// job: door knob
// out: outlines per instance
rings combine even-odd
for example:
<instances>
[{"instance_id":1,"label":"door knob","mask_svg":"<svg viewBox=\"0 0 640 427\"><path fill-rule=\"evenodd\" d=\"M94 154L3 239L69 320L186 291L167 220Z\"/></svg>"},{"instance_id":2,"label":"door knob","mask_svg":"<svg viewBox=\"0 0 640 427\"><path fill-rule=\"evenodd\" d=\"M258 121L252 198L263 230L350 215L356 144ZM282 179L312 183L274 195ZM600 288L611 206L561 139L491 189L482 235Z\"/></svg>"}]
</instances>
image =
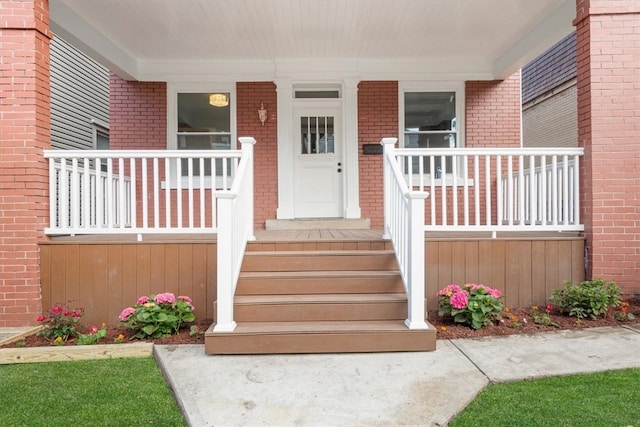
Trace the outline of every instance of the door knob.
<instances>
[{"instance_id":1,"label":"door knob","mask_svg":"<svg viewBox=\"0 0 640 427\"><path fill-rule=\"evenodd\" d=\"M339 168L341 166L341 162L338 162L337 165Z\"/></svg>"},{"instance_id":2,"label":"door knob","mask_svg":"<svg viewBox=\"0 0 640 427\"><path fill-rule=\"evenodd\" d=\"M342 170L343 169L339 168L338 167L337 172L342 172Z\"/></svg>"}]
</instances>

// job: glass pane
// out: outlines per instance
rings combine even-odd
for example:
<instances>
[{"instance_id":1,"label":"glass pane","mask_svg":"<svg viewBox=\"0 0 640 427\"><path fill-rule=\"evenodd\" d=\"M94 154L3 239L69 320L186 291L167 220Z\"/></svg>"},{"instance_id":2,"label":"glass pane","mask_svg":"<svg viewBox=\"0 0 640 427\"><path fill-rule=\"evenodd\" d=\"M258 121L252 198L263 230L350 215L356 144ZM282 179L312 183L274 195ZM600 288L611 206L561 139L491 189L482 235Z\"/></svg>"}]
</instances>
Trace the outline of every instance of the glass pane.
<instances>
[{"instance_id":1,"label":"glass pane","mask_svg":"<svg viewBox=\"0 0 640 427\"><path fill-rule=\"evenodd\" d=\"M178 135L178 145L179 149L194 150L227 150L231 149L231 139L230 135L201 135L196 134L192 135ZM211 161L207 158L204 163L204 175L211 176ZM222 159L215 159L216 175L222 176ZM188 175L188 159L182 159L182 176ZM195 158L193 165L194 175L199 175L200 171L199 158ZM230 167L227 172L230 173Z\"/></svg>"},{"instance_id":2,"label":"glass pane","mask_svg":"<svg viewBox=\"0 0 640 427\"><path fill-rule=\"evenodd\" d=\"M456 119L455 92L406 92L404 96L405 118L404 116L405 131L416 132L434 130L456 130Z\"/></svg>"},{"instance_id":3,"label":"glass pane","mask_svg":"<svg viewBox=\"0 0 640 427\"><path fill-rule=\"evenodd\" d=\"M302 154L331 154L335 153L334 132L334 118L329 116L309 117L301 117L301 130L300 145Z\"/></svg>"},{"instance_id":4,"label":"glass pane","mask_svg":"<svg viewBox=\"0 0 640 427\"><path fill-rule=\"evenodd\" d=\"M178 93L178 117L177 119L179 132L230 132L231 105L229 93L218 93L225 96L228 103L226 106L217 107L210 104L210 97L213 93Z\"/></svg>"}]
</instances>

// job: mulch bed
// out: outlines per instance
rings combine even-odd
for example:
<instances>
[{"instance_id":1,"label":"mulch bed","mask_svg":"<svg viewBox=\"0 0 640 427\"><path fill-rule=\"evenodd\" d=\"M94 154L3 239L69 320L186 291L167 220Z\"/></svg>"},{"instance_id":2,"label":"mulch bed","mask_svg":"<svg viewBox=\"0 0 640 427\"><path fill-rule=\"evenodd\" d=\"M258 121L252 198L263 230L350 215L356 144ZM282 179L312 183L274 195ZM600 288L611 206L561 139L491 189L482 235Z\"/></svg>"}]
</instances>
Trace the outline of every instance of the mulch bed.
<instances>
[{"instance_id":1,"label":"mulch bed","mask_svg":"<svg viewBox=\"0 0 640 427\"><path fill-rule=\"evenodd\" d=\"M429 322L437 328L437 339L478 338L476 337L527 334L548 331L579 329L640 323L640 298L628 299L628 312L634 315L635 319L628 321L615 320L614 313L620 309L612 310L607 316L596 319L584 319L578 323L577 318L559 314L555 311L551 312L551 319L558 327L535 324L531 316L531 308L512 308L505 314L503 321L475 330L467 326L456 324L450 319L438 317L437 311L429 311ZM179 334L164 338L146 341L161 345L194 344L204 344L204 333L213 322L210 318L195 322L201 333L191 335L189 327L181 330ZM124 337L123 343L141 342L132 338L133 332L116 325L107 327L107 335L104 339L100 340L100 344L111 344L121 333ZM1 348L32 347L49 346L53 345L42 336L32 335L22 340L2 346ZM81 333L88 333L88 328L80 328ZM75 345L74 339L63 345ZM544 306L539 308L544 311Z\"/></svg>"}]
</instances>

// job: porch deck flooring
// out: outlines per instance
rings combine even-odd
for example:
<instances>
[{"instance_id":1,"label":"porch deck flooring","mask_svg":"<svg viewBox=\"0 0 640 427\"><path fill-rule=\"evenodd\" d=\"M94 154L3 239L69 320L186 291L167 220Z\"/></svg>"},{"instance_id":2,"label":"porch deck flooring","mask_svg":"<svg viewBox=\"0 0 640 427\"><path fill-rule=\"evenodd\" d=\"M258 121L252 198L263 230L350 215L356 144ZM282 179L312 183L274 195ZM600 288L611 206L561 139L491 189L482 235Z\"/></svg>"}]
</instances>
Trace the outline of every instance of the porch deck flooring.
<instances>
[{"instance_id":1,"label":"porch deck flooring","mask_svg":"<svg viewBox=\"0 0 640 427\"><path fill-rule=\"evenodd\" d=\"M50 240L41 243L45 244L84 243L88 244L105 243L132 243L138 241L142 243L212 243L217 241L217 235L213 233L178 233L144 234L139 241L136 234L114 233L112 234L92 234L69 236L52 236ZM264 242L332 241L382 241L382 229L310 229L308 230L255 230L256 241ZM519 232L502 231L497 233L496 238L503 240L558 240L582 238L582 233L574 232L536 231ZM491 232L451 231L426 231L425 236L425 241L460 240L484 240L493 238Z\"/></svg>"}]
</instances>

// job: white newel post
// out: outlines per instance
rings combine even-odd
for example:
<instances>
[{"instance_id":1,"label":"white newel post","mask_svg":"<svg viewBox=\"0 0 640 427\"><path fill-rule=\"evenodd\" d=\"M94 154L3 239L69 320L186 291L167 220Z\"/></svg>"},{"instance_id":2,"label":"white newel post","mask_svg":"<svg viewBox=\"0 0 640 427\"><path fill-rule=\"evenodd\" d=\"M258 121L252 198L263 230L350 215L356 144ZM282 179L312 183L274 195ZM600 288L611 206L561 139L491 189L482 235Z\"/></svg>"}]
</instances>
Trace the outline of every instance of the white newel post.
<instances>
[{"instance_id":1,"label":"white newel post","mask_svg":"<svg viewBox=\"0 0 640 427\"><path fill-rule=\"evenodd\" d=\"M233 204L236 196L228 191L224 191L217 194L218 202L218 216L219 222L217 244L217 303L215 332L230 332L235 329L236 323L233 319L233 301L234 297L233 282L233 252L232 248L233 230L232 226Z\"/></svg>"},{"instance_id":2,"label":"white newel post","mask_svg":"<svg viewBox=\"0 0 640 427\"><path fill-rule=\"evenodd\" d=\"M388 159L394 157L395 145L398 139L396 138L384 138L380 141L383 146L383 201L384 205L383 232L382 239L390 239L391 237L389 229L390 211L391 207L390 198L391 191L390 190L391 180L390 176L391 172L387 164Z\"/></svg>"},{"instance_id":3,"label":"white newel post","mask_svg":"<svg viewBox=\"0 0 640 427\"><path fill-rule=\"evenodd\" d=\"M248 206L246 210L246 217L247 225L249 228L249 233L247 240L256 241L254 229L254 153L254 146L256 142L255 138L251 137L239 137L238 139L241 144L242 158L247 158L249 167L247 169L245 179L247 179L246 188L250 197L248 201Z\"/></svg>"},{"instance_id":4,"label":"white newel post","mask_svg":"<svg viewBox=\"0 0 640 427\"><path fill-rule=\"evenodd\" d=\"M410 329L429 329L425 319L425 276L424 272L425 256L424 228L425 200L429 193L422 191L410 191L407 195L410 203L409 252L408 279L408 284L407 289L409 302L408 317L405 322L406 326Z\"/></svg>"}]
</instances>

